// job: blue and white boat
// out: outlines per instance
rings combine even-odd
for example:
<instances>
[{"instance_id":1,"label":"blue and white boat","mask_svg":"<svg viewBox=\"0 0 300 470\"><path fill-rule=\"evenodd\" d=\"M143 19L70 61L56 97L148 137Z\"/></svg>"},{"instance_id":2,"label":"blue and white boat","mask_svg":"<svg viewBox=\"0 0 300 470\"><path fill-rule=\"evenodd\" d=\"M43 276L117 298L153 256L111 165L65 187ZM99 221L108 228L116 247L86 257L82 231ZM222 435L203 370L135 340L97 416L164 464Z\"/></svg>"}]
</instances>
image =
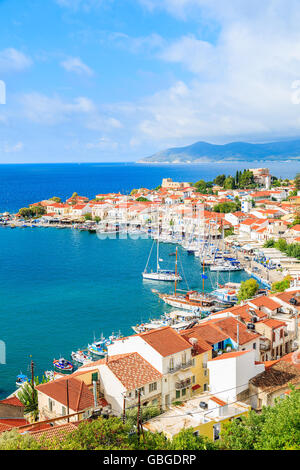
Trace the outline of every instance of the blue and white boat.
<instances>
[{"instance_id":1,"label":"blue and white boat","mask_svg":"<svg viewBox=\"0 0 300 470\"><path fill-rule=\"evenodd\" d=\"M24 385L24 384L29 382L29 380L27 376L21 373L22 374L17 375L16 385L18 388Z\"/></svg>"},{"instance_id":2,"label":"blue and white boat","mask_svg":"<svg viewBox=\"0 0 300 470\"><path fill-rule=\"evenodd\" d=\"M98 341L94 341L92 344L88 344L88 349L90 353L100 356L104 356L107 355L107 343L105 339L102 339Z\"/></svg>"},{"instance_id":3,"label":"blue and white boat","mask_svg":"<svg viewBox=\"0 0 300 470\"><path fill-rule=\"evenodd\" d=\"M54 367L56 370L61 372L62 373L70 373L72 372L74 367L72 363L63 358L61 358L57 360L56 359L53 361Z\"/></svg>"}]
</instances>

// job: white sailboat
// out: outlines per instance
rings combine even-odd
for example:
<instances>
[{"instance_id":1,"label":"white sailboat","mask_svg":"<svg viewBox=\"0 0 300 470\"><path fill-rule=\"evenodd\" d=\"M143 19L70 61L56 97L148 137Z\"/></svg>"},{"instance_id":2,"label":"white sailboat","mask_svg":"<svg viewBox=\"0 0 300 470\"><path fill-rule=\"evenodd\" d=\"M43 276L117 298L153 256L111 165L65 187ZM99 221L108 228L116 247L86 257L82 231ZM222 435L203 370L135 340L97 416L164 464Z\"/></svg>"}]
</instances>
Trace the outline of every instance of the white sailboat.
<instances>
[{"instance_id":1,"label":"white sailboat","mask_svg":"<svg viewBox=\"0 0 300 470\"><path fill-rule=\"evenodd\" d=\"M143 279L145 279L155 281L167 281L171 282L180 281L182 280L182 278L177 272L177 271L162 269L160 267L159 262L164 260L159 259L159 236L158 234L157 243L157 256L156 271L152 271L148 272L148 266L152 251L154 243L152 245L150 252L144 272L142 273ZM176 257L176 264L177 262L177 255ZM177 247L176 249L176 255L177 253Z\"/></svg>"}]
</instances>

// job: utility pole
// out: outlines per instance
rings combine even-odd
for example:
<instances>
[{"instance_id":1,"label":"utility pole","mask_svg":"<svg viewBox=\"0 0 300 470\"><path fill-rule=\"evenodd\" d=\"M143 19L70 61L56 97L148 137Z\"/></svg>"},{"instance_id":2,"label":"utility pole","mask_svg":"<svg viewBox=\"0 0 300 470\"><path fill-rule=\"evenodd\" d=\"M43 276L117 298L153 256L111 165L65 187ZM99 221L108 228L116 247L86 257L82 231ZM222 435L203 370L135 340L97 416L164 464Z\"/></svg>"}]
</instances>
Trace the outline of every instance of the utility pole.
<instances>
[{"instance_id":1,"label":"utility pole","mask_svg":"<svg viewBox=\"0 0 300 470\"><path fill-rule=\"evenodd\" d=\"M123 399L123 420L122 418L123 424L125 424L126 418L126 396L124 392Z\"/></svg>"},{"instance_id":2,"label":"utility pole","mask_svg":"<svg viewBox=\"0 0 300 470\"><path fill-rule=\"evenodd\" d=\"M32 399L34 403L34 391L35 393L34 384L34 363L32 359L31 362L31 371L32 387ZM32 357L31 355L30 357Z\"/></svg>"},{"instance_id":3,"label":"utility pole","mask_svg":"<svg viewBox=\"0 0 300 470\"><path fill-rule=\"evenodd\" d=\"M140 436L140 408L141 404L140 402L141 390L138 390L138 402L137 419L137 432L139 438Z\"/></svg>"},{"instance_id":4,"label":"utility pole","mask_svg":"<svg viewBox=\"0 0 300 470\"><path fill-rule=\"evenodd\" d=\"M67 398L66 396L67 400L67 414L68 416L67 421L69 424L69 381L67 378L66 383L66 390Z\"/></svg>"},{"instance_id":5,"label":"utility pole","mask_svg":"<svg viewBox=\"0 0 300 470\"><path fill-rule=\"evenodd\" d=\"M140 399L141 395L141 391L139 388L138 393L138 403L137 420L137 433L139 438L141 433L142 433L144 441L145 439L144 431L143 429L141 417L141 401Z\"/></svg>"}]
</instances>

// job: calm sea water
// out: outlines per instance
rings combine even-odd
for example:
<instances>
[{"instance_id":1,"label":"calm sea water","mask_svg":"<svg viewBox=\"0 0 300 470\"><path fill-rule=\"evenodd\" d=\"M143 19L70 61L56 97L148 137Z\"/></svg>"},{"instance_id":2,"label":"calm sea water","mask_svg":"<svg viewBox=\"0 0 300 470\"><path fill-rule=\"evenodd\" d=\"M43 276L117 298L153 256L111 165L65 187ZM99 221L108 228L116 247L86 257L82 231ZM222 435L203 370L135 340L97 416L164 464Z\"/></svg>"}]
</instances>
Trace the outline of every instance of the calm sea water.
<instances>
[{"instance_id":1,"label":"calm sea water","mask_svg":"<svg viewBox=\"0 0 300 470\"><path fill-rule=\"evenodd\" d=\"M72 350L84 347L96 337L120 330L124 335L132 333L130 326L160 316L167 308L151 291L152 287L167 291L174 287L143 281L141 277L153 240L133 239L99 240L95 234L68 229L63 230L36 228L11 229L2 227L0 231L0 339L6 343L6 365L0 364L0 397L5 397L15 389L15 377L19 372L29 373L30 354L33 358L38 376L51 367L53 359L63 355L68 359ZM15 210L31 202L54 195L65 197L76 191L81 194L92 196L100 192L117 191L128 191L134 187L156 187L164 176L169 176L179 180L194 181L201 178L211 179L221 171L228 173L234 169L198 166L147 167L138 165L92 165L0 165L0 210ZM201 288L201 266L199 260L180 250L180 259L190 288ZM161 254L165 267L173 267L174 258L169 256L175 246L161 244ZM283 167L274 174L292 177L297 169ZM230 279L238 281L246 278L246 273L233 273ZM206 289L210 290L217 280L213 274L207 282ZM221 283L227 280L224 274Z\"/></svg>"},{"instance_id":2,"label":"calm sea water","mask_svg":"<svg viewBox=\"0 0 300 470\"><path fill-rule=\"evenodd\" d=\"M148 165L128 163L120 164L103 163L77 164L44 164L0 165L0 212L5 210L14 211L29 204L55 195L65 199L75 191L79 194L94 197L97 193L117 192L128 193L134 188L144 187L153 188L160 185L163 177L170 177L178 181L194 182L200 179L210 181L218 174L222 173L234 175L237 169L263 166L263 162L255 163L240 162L238 163L218 163L191 165ZM296 173L300 171L300 160L299 162L275 163L267 162L266 164L274 175L280 177L294 177Z\"/></svg>"}]
</instances>

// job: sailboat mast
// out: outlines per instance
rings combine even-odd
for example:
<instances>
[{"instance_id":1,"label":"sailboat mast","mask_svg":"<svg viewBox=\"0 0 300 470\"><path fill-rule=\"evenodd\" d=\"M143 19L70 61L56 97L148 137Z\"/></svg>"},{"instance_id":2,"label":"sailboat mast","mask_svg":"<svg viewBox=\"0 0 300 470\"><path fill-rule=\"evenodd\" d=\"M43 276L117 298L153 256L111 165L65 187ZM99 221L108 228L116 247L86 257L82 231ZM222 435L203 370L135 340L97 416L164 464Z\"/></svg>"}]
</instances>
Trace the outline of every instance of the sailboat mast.
<instances>
[{"instance_id":1,"label":"sailboat mast","mask_svg":"<svg viewBox=\"0 0 300 470\"><path fill-rule=\"evenodd\" d=\"M176 253L175 268L175 291L174 293L176 297L177 280L177 255L178 249L176 246Z\"/></svg>"}]
</instances>

